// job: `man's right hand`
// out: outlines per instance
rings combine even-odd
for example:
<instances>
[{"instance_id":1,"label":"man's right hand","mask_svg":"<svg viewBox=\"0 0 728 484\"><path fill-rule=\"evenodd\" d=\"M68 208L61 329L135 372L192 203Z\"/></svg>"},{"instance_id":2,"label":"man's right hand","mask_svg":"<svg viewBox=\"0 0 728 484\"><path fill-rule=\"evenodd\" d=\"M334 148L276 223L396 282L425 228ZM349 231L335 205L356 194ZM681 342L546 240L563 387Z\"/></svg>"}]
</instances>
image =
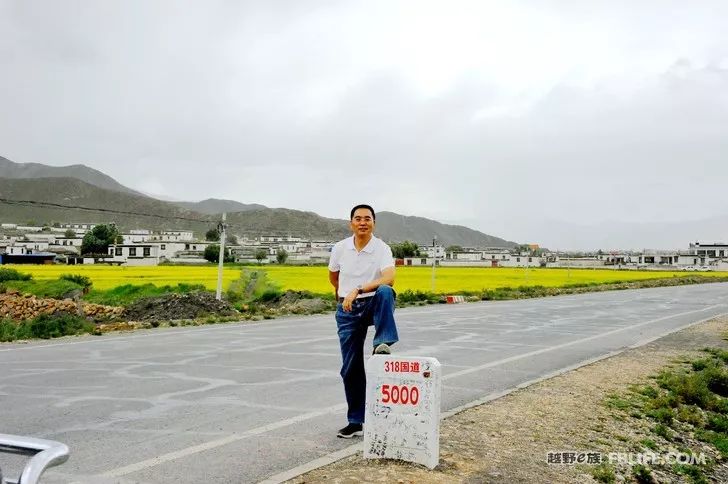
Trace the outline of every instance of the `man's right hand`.
<instances>
[{"instance_id":1,"label":"man's right hand","mask_svg":"<svg viewBox=\"0 0 728 484\"><path fill-rule=\"evenodd\" d=\"M353 302L357 297L358 295L358 290L359 289L355 288L347 294L342 303L342 309L346 312L347 312L351 311Z\"/></svg>"}]
</instances>

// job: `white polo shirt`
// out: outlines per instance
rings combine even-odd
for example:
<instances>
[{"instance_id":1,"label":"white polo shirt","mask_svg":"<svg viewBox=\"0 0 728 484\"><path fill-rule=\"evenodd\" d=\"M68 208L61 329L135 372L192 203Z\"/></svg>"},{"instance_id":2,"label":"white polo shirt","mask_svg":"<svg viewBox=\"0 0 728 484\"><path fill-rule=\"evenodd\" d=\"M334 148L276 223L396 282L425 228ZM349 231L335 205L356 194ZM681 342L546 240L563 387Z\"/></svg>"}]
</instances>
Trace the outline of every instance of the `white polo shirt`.
<instances>
[{"instance_id":1,"label":"white polo shirt","mask_svg":"<svg viewBox=\"0 0 728 484\"><path fill-rule=\"evenodd\" d=\"M339 272L339 279L338 296L343 298L359 285L363 285L381 277L381 271L386 268L395 266L391 249L387 244L377 237L373 236L366 246L359 253L354 246L354 235L336 243L332 249L328 267L331 272ZM368 297L374 295L374 291L363 294L357 297Z\"/></svg>"}]
</instances>

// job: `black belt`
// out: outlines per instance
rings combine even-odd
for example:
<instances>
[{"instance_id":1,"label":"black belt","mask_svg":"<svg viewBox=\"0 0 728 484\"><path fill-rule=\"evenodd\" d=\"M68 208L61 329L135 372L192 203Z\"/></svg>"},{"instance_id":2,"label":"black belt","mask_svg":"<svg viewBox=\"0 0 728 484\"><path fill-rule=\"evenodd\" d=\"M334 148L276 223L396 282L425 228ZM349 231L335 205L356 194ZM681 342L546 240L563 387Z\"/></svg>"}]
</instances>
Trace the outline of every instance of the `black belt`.
<instances>
[{"instance_id":1,"label":"black belt","mask_svg":"<svg viewBox=\"0 0 728 484\"><path fill-rule=\"evenodd\" d=\"M354 302L358 300L362 300L367 299L372 297L374 296L362 296L364 297L359 297L355 299L354 298ZM343 297L339 297L338 300L339 304L343 302L345 298Z\"/></svg>"}]
</instances>

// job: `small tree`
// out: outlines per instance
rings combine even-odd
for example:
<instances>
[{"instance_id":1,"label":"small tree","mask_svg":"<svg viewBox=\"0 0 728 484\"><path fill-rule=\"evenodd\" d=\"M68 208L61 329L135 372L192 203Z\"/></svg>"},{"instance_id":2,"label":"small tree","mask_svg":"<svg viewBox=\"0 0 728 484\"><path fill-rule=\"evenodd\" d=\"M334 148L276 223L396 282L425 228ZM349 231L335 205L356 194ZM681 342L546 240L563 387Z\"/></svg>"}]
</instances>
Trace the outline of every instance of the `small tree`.
<instances>
[{"instance_id":1,"label":"small tree","mask_svg":"<svg viewBox=\"0 0 728 484\"><path fill-rule=\"evenodd\" d=\"M220 234L217 228L212 228L207 231L205 235L205 239L208 241L219 241L220 239Z\"/></svg>"},{"instance_id":2,"label":"small tree","mask_svg":"<svg viewBox=\"0 0 728 484\"><path fill-rule=\"evenodd\" d=\"M82 241L81 254L106 254L108 251L108 245L116 243L120 243L123 239L118 230L115 224L101 224L95 226L93 229L85 234Z\"/></svg>"},{"instance_id":3,"label":"small tree","mask_svg":"<svg viewBox=\"0 0 728 484\"><path fill-rule=\"evenodd\" d=\"M416 243L409 241L404 241L400 243L390 244L394 258L400 259L408 257L415 257L420 255L419 247Z\"/></svg>"},{"instance_id":4,"label":"small tree","mask_svg":"<svg viewBox=\"0 0 728 484\"><path fill-rule=\"evenodd\" d=\"M453 252L462 252L463 250L462 246L456 245L451 245L446 248L446 252L450 253Z\"/></svg>"},{"instance_id":5,"label":"small tree","mask_svg":"<svg viewBox=\"0 0 728 484\"><path fill-rule=\"evenodd\" d=\"M211 244L206 247L204 251L203 257L210 262L217 263L219 260L219 256L220 246L216 244ZM234 259L229 250L225 248L223 262L234 262Z\"/></svg>"},{"instance_id":6,"label":"small tree","mask_svg":"<svg viewBox=\"0 0 728 484\"><path fill-rule=\"evenodd\" d=\"M64 237L69 238L75 238L76 236L76 232L69 228L64 233Z\"/></svg>"},{"instance_id":7,"label":"small tree","mask_svg":"<svg viewBox=\"0 0 728 484\"><path fill-rule=\"evenodd\" d=\"M255 259L257 260L259 264L268 256L267 251L263 249L257 249L254 255Z\"/></svg>"},{"instance_id":8,"label":"small tree","mask_svg":"<svg viewBox=\"0 0 728 484\"><path fill-rule=\"evenodd\" d=\"M276 259L279 264L284 264L288 258L288 254L286 250L281 248L280 250L279 248L276 254Z\"/></svg>"},{"instance_id":9,"label":"small tree","mask_svg":"<svg viewBox=\"0 0 728 484\"><path fill-rule=\"evenodd\" d=\"M226 236L226 244L229 245L236 245L238 244L238 240L236 236L231 234Z\"/></svg>"}]
</instances>

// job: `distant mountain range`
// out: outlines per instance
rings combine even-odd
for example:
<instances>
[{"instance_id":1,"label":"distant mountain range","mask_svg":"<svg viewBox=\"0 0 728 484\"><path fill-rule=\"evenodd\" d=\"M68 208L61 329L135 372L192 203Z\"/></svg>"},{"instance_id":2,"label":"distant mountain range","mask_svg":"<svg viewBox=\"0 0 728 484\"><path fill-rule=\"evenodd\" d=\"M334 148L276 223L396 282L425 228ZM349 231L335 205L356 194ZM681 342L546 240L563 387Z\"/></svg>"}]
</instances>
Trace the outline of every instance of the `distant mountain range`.
<instances>
[{"instance_id":1,"label":"distant mountain range","mask_svg":"<svg viewBox=\"0 0 728 484\"><path fill-rule=\"evenodd\" d=\"M58 177L75 178L96 186L102 188L143 196L144 194L131 189L119 183L111 177L97 170L81 164L61 167L50 166L38 163L16 163L0 156L0 177L12 179L25 179Z\"/></svg>"},{"instance_id":2,"label":"distant mountain range","mask_svg":"<svg viewBox=\"0 0 728 484\"><path fill-rule=\"evenodd\" d=\"M226 212L232 234L252 236L273 234L302 236L307 238L335 240L349 235L348 221L323 217L314 213L282 208L271 208L257 204L245 204L231 200L209 199L198 202L169 202L156 199L126 187L104 173L84 165L54 167L36 163L16 163L0 156L0 221L13 223L92 222L106 223L115 222L124 229L147 228L194 230L199 236L218 223L220 213ZM441 245L513 247L516 243L461 226L444 224L426 218L409 216L384 211L377 213L376 235L390 242L409 240L429 245L435 236Z\"/></svg>"},{"instance_id":3,"label":"distant mountain range","mask_svg":"<svg viewBox=\"0 0 728 484\"><path fill-rule=\"evenodd\" d=\"M220 214L227 211L228 213L267 209L268 207L258 204L244 204L237 201L211 198L198 202L171 202L176 205L183 208L205 214Z\"/></svg>"}]
</instances>

